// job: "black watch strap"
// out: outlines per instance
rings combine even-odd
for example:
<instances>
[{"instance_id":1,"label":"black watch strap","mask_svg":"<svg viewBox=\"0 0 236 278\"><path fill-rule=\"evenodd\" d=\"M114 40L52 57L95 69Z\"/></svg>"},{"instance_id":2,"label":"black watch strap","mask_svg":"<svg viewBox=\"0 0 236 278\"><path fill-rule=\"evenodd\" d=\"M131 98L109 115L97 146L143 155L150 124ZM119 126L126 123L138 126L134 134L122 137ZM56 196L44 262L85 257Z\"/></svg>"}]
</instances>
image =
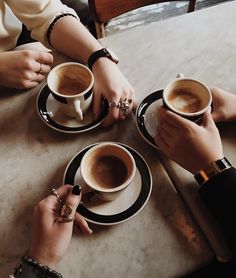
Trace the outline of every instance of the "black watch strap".
<instances>
[{"instance_id":1,"label":"black watch strap","mask_svg":"<svg viewBox=\"0 0 236 278\"><path fill-rule=\"evenodd\" d=\"M117 57L116 57L114 53L112 53L109 49L105 48L103 48L101 49L96 51L91 54L88 60L88 66L91 70L94 64L99 58L104 57L108 58L109 59L115 63L117 64L119 62Z\"/></svg>"},{"instance_id":2,"label":"black watch strap","mask_svg":"<svg viewBox=\"0 0 236 278\"><path fill-rule=\"evenodd\" d=\"M206 168L200 171L194 176L199 185L201 185L203 184L216 175L230 168L231 168L231 164L225 157L223 158L213 162Z\"/></svg>"}]
</instances>

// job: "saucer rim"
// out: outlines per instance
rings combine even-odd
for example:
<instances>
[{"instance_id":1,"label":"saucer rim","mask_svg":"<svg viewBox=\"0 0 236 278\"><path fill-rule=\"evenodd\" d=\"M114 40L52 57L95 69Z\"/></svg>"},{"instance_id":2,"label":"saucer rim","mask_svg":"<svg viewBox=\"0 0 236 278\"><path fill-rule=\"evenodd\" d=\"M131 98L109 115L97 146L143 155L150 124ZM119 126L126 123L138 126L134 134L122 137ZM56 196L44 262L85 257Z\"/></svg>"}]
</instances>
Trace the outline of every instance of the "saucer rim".
<instances>
[{"instance_id":1,"label":"saucer rim","mask_svg":"<svg viewBox=\"0 0 236 278\"><path fill-rule=\"evenodd\" d=\"M80 203L77 210L87 221L94 224L107 226L116 225L124 222L132 218L137 214L144 208L150 197L152 190L153 184L153 180L150 168L144 158L136 150L129 146L120 142L110 141L104 141L100 142L94 143L84 148L74 155L68 163L66 168L64 172L63 181L64 184L74 184L74 182L71 183L66 176L69 168L77 157L81 157L80 158L79 166L83 156L86 152L88 150L92 147L100 143L104 143L110 142L114 143L119 144L129 150L133 156L136 164L137 164L136 159L143 164L141 168L137 166L137 168L140 173L141 178L143 170L144 171L142 167L145 166L146 175L149 180L145 183L148 188L146 196L140 196L142 188L144 188L143 181L141 179L141 187L139 195L133 204L128 208L121 212L116 214L104 215L98 214L91 211L84 206ZM117 221L111 221L110 219L111 217L115 218L122 214L124 214L127 210L131 210L129 217L122 217L124 218ZM99 221L95 220L90 217L86 217L86 213L92 214L94 218L99 217L105 221ZM138 200L141 202L136 209L135 206ZM132 208L136 211L132 212ZM74 174L73 179L76 178Z\"/></svg>"},{"instance_id":2,"label":"saucer rim","mask_svg":"<svg viewBox=\"0 0 236 278\"><path fill-rule=\"evenodd\" d=\"M45 97L46 99L45 107L47 102L48 98L51 93L51 92L47 84L47 82L40 90L37 96L36 103L37 112L40 118L46 125L55 130L63 133L72 134L82 133L93 129L100 125L105 119L105 118L108 113L108 104L106 105L105 106L98 119L92 122L87 125L76 127L71 127L58 123L52 119L49 115L44 115L40 112L42 104L40 104L40 98ZM44 112L48 112L46 108ZM54 122L55 126L52 124ZM90 126L88 127L86 129L86 126ZM44 118L47 117L47 119Z\"/></svg>"},{"instance_id":3,"label":"saucer rim","mask_svg":"<svg viewBox=\"0 0 236 278\"><path fill-rule=\"evenodd\" d=\"M160 149L155 143L153 138L148 131L145 125L144 116L149 106L153 103L161 99L162 97L163 89L161 89L151 93L143 99L136 109L135 118L137 120L135 120L137 128L142 138L149 144L153 147L158 150L160 150Z\"/></svg>"}]
</instances>

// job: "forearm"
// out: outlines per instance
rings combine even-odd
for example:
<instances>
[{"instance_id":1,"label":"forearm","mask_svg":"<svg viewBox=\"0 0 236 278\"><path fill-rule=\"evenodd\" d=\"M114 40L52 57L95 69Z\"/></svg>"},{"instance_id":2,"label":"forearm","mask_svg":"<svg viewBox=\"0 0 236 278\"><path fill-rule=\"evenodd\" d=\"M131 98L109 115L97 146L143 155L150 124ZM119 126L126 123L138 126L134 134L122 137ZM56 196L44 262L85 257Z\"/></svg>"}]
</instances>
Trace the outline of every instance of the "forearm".
<instances>
[{"instance_id":1,"label":"forearm","mask_svg":"<svg viewBox=\"0 0 236 278\"><path fill-rule=\"evenodd\" d=\"M231 247L236 253L236 224L235 220L236 206L236 168L231 168L215 176L208 181L200 188L199 192L209 209L212 213L218 222L227 239L228 239Z\"/></svg>"},{"instance_id":2,"label":"forearm","mask_svg":"<svg viewBox=\"0 0 236 278\"><path fill-rule=\"evenodd\" d=\"M74 59L82 62L87 63L89 55L95 51L102 48L101 44L95 39L79 20L70 16L66 16L61 19L54 25L50 35L50 42L53 47L64 54Z\"/></svg>"}]
</instances>

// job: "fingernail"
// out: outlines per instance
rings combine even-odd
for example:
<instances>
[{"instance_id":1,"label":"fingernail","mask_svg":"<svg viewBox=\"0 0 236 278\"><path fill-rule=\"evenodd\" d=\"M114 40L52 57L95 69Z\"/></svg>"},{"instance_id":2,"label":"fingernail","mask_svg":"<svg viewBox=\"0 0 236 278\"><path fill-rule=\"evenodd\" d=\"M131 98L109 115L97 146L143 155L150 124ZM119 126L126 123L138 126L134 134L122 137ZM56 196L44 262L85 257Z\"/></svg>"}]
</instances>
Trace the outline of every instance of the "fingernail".
<instances>
[{"instance_id":1,"label":"fingernail","mask_svg":"<svg viewBox=\"0 0 236 278\"><path fill-rule=\"evenodd\" d=\"M74 185L74 186L72 190L72 194L76 195L80 195L81 191L81 186L79 185Z\"/></svg>"}]
</instances>

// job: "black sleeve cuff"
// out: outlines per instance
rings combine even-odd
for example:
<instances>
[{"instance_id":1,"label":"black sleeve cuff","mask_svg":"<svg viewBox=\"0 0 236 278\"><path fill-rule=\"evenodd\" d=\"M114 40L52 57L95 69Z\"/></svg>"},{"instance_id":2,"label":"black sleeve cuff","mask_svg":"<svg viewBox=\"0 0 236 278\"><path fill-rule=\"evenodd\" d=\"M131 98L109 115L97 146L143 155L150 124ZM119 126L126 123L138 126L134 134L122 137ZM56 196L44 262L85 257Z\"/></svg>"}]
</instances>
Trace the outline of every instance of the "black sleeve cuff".
<instances>
[{"instance_id":1,"label":"black sleeve cuff","mask_svg":"<svg viewBox=\"0 0 236 278\"><path fill-rule=\"evenodd\" d=\"M236 169L232 167L215 176L205 183L199 190L200 195L205 202L205 203L218 222L222 230L234 252L236 251L236 189Z\"/></svg>"}]
</instances>

